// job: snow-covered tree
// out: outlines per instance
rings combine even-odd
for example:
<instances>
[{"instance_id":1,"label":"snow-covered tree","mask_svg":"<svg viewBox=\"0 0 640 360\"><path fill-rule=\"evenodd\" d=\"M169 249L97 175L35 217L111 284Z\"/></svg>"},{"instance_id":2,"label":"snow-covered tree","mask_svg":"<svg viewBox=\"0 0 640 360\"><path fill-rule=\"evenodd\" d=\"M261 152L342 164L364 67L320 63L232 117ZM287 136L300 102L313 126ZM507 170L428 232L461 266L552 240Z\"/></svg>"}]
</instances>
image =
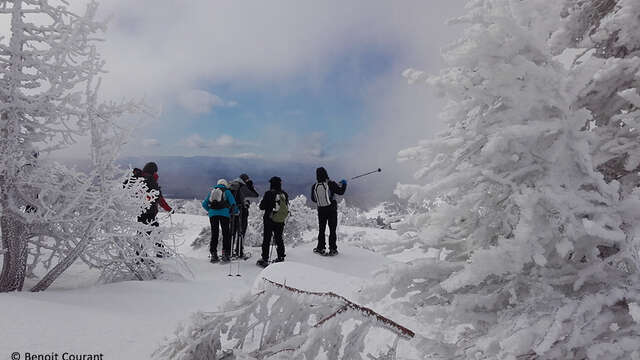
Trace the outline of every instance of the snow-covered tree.
<instances>
[{"instance_id":1,"label":"snow-covered tree","mask_svg":"<svg viewBox=\"0 0 640 360\"><path fill-rule=\"evenodd\" d=\"M640 141L637 130L639 117L640 97L637 91L640 80L640 37L637 28L640 5L637 1L625 1L600 0L591 2L567 1L563 15L563 22L561 28L553 34L550 44L553 51L564 56L572 73L575 100L574 108L584 107L590 111L593 119L584 127L594 134L591 143L595 166L604 174L606 181L617 180L622 183L621 195L625 196L632 191L638 183L637 173L640 169Z\"/></svg>"},{"instance_id":2,"label":"snow-covered tree","mask_svg":"<svg viewBox=\"0 0 640 360\"><path fill-rule=\"evenodd\" d=\"M424 210L408 217L401 228L406 249L418 244L424 249L441 249L441 256L419 259L389 275L387 283L371 291L374 300L388 296L398 299L394 307L421 323L430 324L433 338L458 347L457 355L468 358L555 358L624 359L640 356L637 304L640 299L637 224L640 219L638 192L631 187L624 192L616 176L605 176L595 168L627 151L626 170L635 169L635 130L633 108L628 101L635 93L637 70L623 80L626 67L635 60L605 59L574 62L567 70L562 64L572 42L561 42L579 33L596 37L589 41L576 40L596 53L605 41L615 55L619 40L638 36L632 30L637 24L638 5L635 1L551 2L543 0L470 0L467 15L457 20L466 26L463 38L446 50L445 58L450 67L427 81L450 100L442 115L450 128L438 137L401 152L400 158L422 164L415 177L424 185L400 185L396 193ZM603 12L599 20L584 19L591 5ZM427 78L423 72L411 70L404 73L412 82ZM619 96L618 91L630 89L631 95Z\"/></svg>"},{"instance_id":3,"label":"snow-covered tree","mask_svg":"<svg viewBox=\"0 0 640 360\"><path fill-rule=\"evenodd\" d=\"M121 115L136 109L134 104L101 103L98 99L99 79L104 63L96 51L97 33L103 30L103 24L95 20L97 2L89 2L84 15L79 15L69 11L65 2L40 0L0 0L0 16L8 16L12 20L9 37L0 41L0 176L0 229L5 252L0 280L0 291L22 290L27 269L31 275L40 263L48 271L31 290L36 291L44 290L78 258L107 272L117 264L123 265L138 278L153 278L158 272L157 266L149 270L151 261L144 262L145 254L160 240L161 232L154 232L147 236L148 227L137 223L136 216L155 199L147 196L145 185L139 180L130 180L128 187L122 187L130 172L118 169L113 164L128 131L117 126L116 120ZM72 145L78 136L90 136L92 167L88 173L80 173L37 156ZM141 276L140 263L144 263L145 273Z\"/></svg>"},{"instance_id":4,"label":"snow-covered tree","mask_svg":"<svg viewBox=\"0 0 640 360\"><path fill-rule=\"evenodd\" d=\"M331 292L309 292L264 279L264 289L255 294L250 294L239 300L228 303L220 313L195 313L188 325L178 329L174 337L161 346L154 354L156 358L177 360L222 359L232 356L245 359L281 358L294 359L397 359L399 347L411 348L422 342L434 345L440 355L449 355L451 349L421 338L412 331L369 309Z\"/></svg>"}]
</instances>

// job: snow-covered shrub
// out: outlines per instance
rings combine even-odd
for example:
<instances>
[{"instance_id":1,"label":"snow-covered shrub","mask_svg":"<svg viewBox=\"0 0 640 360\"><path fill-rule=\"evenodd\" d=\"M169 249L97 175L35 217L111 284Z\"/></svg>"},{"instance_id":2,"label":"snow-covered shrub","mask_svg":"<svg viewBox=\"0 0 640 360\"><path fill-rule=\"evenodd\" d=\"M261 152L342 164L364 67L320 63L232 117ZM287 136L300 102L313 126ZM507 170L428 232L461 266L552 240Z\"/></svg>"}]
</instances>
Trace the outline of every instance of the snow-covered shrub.
<instances>
[{"instance_id":1,"label":"snow-covered shrub","mask_svg":"<svg viewBox=\"0 0 640 360\"><path fill-rule=\"evenodd\" d=\"M201 207L202 200L195 199L191 200L181 199L171 199L170 201L168 200L173 206L172 206L176 213L192 215L206 215L206 211Z\"/></svg>"},{"instance_id":2,"label":"snow-covered shrub","mask_svg":"<svg viewBox=\"0 0 640 360\"><path fill-rule=\"evenodd\" d=\"M410 330L367 308L354 303L345 298L332 293L307 292L265 279L265 288L261 292L227 304L220 313L198 313L193 316L190 324L177 330L175 336L160 347L154 354L158 359L186 360L197 359L220 359L232 354L240 358L279 358L314 359L322 357L330 359L395 359L399 347L410 347L417 343L434 344L417 336ZM450 348L435 346L433 350L441 355L449 354Z\"/></svg>"},{"instance_id":3,"label":"snow-covered shrub","mask_svg":"<svg viewBox=\"0 0 640 360\"><path fill-rule=\"evenodd\" d=\"M303 235L306 232L318 228L317 211L307 205L307 198L303 195L299 195L291 200L289 205L290 215L285 224L284 237L285 243L294 246L298 245L304 240Z\"/></svg>"},{"instance_id":4,"label":"snow-covered shrub","mask_svg":"<svg viewBox=\"0 0 640 360\"><path fill-rule=\"evenodd\" d=\"M396 300L392 307L431 327L427 330L446 344L455 345L460 358L621 359L640 357L640 326L632 309L640 297L637 225L640 218L637 182L624 188L617 180L637 168L637 91L640 42L636 28L640 5L637 1L545 1L480 0L468 2L468 15L456 21L467 25L463 38L447 50L445 58L451 67L427 81L450 100L442 115L450 128L438 137L401 152L399 158L420 163L416 178L422 185L400 185L396 194L425 209L407 217L400 230L407 248L434 248L450 253L446 256L419 259L388 274L387 281L367 294L371 301L390 297ZM426 78L423 72L410 70L404 73L413 82ZM568 66L560 62L572 51L579 55ZM568 49L576 44L585 50Z\"/></svg>"},{"instance_id":5,"label":"snow-covered shrub","mask_svg":"<svg viewBox=\"0 0 640 360\"><path fill-rule=\"evenodd\" d=\"M344 197L338 205L338 208L340 223L342 225L364 227L379 227L378 223L376 218L372 218L368 217L366 213L356 207L349 207Z\"/></svg>"}]
</instances>

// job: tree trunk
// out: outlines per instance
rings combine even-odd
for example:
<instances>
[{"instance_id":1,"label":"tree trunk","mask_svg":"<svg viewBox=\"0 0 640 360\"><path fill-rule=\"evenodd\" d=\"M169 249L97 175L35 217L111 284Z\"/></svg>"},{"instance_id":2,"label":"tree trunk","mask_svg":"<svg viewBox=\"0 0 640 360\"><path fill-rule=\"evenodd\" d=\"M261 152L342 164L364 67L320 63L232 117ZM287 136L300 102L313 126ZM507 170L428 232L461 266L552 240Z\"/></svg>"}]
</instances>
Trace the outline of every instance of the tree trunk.
<instances>
[{"instance_id":1,"label":"tree trunk","mask_svg":"<svg viewBox=\"0 0 640 360\"><path fill-rule=\"evenodd\" d=\"M42 278L30 291L33 292L37 292L46 290L57 278L73 264L84 251L89 243L89 239L85 237L71 252Z\"/></svg>"},{"instance_id":2,"label":"tree trunk","mask_svg":"<svg viewBox=\"0 0 640 360\"><path fill-rule=\"evenodd\" d=\"M23 287L26 272L27 260L27 228L20 218L7 211L0 218L0 229L2 237L3 248L5 249L2 271L0 275L0 292L21 291Z\"/></svg>"}]
</instances>

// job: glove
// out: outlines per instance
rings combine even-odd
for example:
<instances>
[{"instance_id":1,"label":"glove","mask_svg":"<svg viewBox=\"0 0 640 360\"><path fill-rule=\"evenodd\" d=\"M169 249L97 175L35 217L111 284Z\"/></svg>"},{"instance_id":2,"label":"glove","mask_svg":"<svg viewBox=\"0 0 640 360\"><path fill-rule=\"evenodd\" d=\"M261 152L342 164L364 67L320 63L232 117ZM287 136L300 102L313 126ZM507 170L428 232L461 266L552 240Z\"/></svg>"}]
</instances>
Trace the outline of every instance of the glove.
<instances>
[{"instance_id":1,"label":"glove","mask_svg":"<svg viewBox=\"0 0 640 360\"><path fill-rule=\"evenodd\" d=\"M171 215L175 214L175 210L174 209L170 209L168 212L170 216Z\"/></svg>"},{"instance_id":2,"label":"glove","mask_svg":"<svg viewBox=\"0 0 640 360\"><path fill-rule=\"evenodd\" d=\"M344 186L347 185L347 180L343 179L339 182Z\"/></svg>"}]
</instances>

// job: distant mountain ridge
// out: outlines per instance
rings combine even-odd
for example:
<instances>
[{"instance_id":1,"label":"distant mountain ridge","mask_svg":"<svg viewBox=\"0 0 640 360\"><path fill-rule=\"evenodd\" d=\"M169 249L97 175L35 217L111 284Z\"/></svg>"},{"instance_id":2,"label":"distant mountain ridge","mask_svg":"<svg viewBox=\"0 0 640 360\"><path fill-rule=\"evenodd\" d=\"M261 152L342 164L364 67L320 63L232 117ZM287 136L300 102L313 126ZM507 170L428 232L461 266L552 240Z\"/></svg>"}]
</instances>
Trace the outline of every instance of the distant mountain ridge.
<instances>
[{"instance_id":1,"label":"distant mountain ridge","mask_svg":"<svg viewBox=\"0 0 640 360\"><path fill-rule=\"evenodd\" d=\"M197 156L191 157L169 156L160 156L152 159L148 157L126 157L117 161L122 167L143 167L146 162L154 161L158 164L160 177L159 181L165 196L173 198L191 199L204 197L210 188L221 178L233 180L243 173L247 173L253 180L258 191L262 193L268 189L268 180L273 176L282 177L285 190L293 196L302 193L306 194L307 190L315 180L315 165L293 162L275 161L260 159Z\"/></svg>"},{"instance_id":2,"label":"distant mountain ridge","mask_svg":"<svg viewBox=\"0 0 640 360\"><path fill-rule=\"evenodd\" d=\"M346 169L340 164L328 161L315 163L244 158L197 156L190 157L178 156L159 156L155 157L141 156L127 156L117 160L118 165L124 168L133 167L142 168L147 162L152 161L157 162L159 169L159 182L165 197L179 199L200 199L205 197L211 187L221 178L233 180L243 173L247 173L253 180L257 190L262 195L269 187L268 180L273 176L282 177L284 190L289 194L291 198L301 194L310 197L310 189L315 180L315 169L319 166L325 166L333 180L339 181L347 173L353 172L353 169ZM378 181L382 175L373 175L369 177L350 182L345 197L349 205L359 207L364 209L372 207L383 201L395 200L392 187L388 189L380 185ZM87 170L90 166L88 160L58 159L64 164L75 167L79 170Z\"/></svg>"}]
</instances>

